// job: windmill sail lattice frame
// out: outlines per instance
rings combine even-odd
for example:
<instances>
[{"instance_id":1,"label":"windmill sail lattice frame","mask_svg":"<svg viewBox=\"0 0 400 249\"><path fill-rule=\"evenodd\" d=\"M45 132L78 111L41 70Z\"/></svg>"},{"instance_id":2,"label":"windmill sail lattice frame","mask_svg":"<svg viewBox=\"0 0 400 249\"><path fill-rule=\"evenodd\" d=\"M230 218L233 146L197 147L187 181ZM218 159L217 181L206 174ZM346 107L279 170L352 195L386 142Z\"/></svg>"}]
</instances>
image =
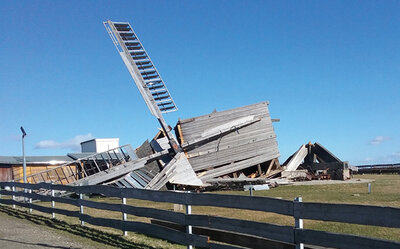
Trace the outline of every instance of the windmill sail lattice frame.
<instances>
[{"instance_id":1,"label":"windmill sail lattice frame","mask_svg":"<svg viewBox=\"0 0 400 249\"><path fill-rule=\"evenodd\" d=\"M157 69L137 36L128 22L113 22L109 20L104 22L104 25L109 35L126 66L128 70L151 113L153 115L157 118L169 140L173 149L177 152L179 148L169 127L161 114L175 111L178 109Z\"/></svg>"}]
</instances>

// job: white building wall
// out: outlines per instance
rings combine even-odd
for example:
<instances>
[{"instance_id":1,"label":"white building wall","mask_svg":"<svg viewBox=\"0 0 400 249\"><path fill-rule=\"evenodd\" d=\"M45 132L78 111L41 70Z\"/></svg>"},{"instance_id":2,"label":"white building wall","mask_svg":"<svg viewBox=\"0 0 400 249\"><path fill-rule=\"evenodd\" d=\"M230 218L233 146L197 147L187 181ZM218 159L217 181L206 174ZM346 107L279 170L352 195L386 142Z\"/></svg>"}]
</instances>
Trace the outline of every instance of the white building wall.
<instances>
[{"instance_id":1,"label":"white building wall","mask_svg":"<svg viewBox=\"0 0 400 249\"><path fill-rule=\"evenodd\" d=\"M100 139L94 139L82 142L81 147L82 153L89 152L99 153L119 147L119 138L102 138Z\"/></svg>"}]
</instances>

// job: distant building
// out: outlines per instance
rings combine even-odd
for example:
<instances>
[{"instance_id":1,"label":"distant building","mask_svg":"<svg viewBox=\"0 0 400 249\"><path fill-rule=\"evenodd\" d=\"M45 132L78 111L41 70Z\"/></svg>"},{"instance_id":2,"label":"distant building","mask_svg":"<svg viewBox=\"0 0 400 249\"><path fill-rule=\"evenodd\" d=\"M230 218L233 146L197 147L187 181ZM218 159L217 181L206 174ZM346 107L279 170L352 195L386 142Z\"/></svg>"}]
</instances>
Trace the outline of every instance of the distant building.
<instances>
[{"instance_id":1,"label":"distant building","mask_svg":"<svg viewBox=\"0 0 400 249\"><path fill-rule=\"evenodd\" d=\"M87 141L81 142L81 152L84 153L91 152L98 153L110 150L119 147L119 138L100 138L98 139L92 139Z\"/></svg>"},{"instance_id":2,"label":"distant building","mask_svg":"<svg viewBox=\"0 0 400 249\"><path fill-rule=\"evenodd\" d=\"M47 170L52 169L64 164L69 163L81 158L87 157L91 155L109 150L115 148L119 147L119 138L101 138L97 139L92 139L81 143L81 153L69 153L64 156L26 156L27 176L39 173ZM0 181L7 181L18 180L23 178L23 156L0 156Z\"/></svg>"},{"instance_id":3,"label":"distant building","mask_svg":"<svg viewBox=\"0 0 400 249\"><path fill-rule=\"evenodd\" d=\"M35 174L43 171L57 167L60 165L73 161L72 157L66 156L26 156L26 163L27 169L26 171L27 175ZM0 181L9 181L18 179L23 178L23 156L0 156Z\"/></svg>"}]
</instances>

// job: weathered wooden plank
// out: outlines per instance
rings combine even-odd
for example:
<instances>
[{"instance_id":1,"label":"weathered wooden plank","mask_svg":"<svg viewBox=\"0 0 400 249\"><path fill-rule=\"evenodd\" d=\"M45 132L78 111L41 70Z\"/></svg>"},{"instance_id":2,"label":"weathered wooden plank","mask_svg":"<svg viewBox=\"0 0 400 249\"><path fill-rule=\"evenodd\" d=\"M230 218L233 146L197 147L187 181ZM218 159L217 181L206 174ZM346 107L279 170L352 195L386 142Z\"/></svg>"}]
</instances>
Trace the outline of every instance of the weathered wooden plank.
<instances>
[{"instance_id":1,"label":"weathered wooden plank","mask_svg":"<svg viewBox=\"0 0 400 249\"><path fill-rule=\"evenodd\" d=\"M182 133L184 137L184 139L189 139L184 141L192 141L197 138L206 130L211 129L214 127L222 125L228 122L232 122L236 119L244 117L249 115L253 115L259 117L263 117L262 122L272 126L272 124L269 115L262 113L254 113L252 114L244 113L241 115L237 115L220 117L216 119L211 118L203 122L203 124L199 124L198 122L194 122L189 125L182 125Z\"/></svg>"},{"instance_id":2,"label":"weathered wooden plank","mask_svg":"<svg viewBox=\"0 0 400 249\"><path fill-rule=\"evenodd\" d=\"M0 194L3 195L11 196L12 195L16 193L19 193L17 192L6 190L0 190Z\"/></svg>"},{"instance_id":3,"label":"weathered wooden plank","mask_svg":"<svg viewBox=\"0 0 400 249\"><path fill-rule=\"evenodd\" d=\"M238 113L242 114L244 113L251 113L249 114L247 115L253 114L251 112L255 110L259 112L260 108L262 110L268 110L268 107L269 103L267 102L259 102L261 103L257 103L239 107L233 108L226 110L219 111L195 117L196 118L190 118L181 120L181 123L184 124L191 123L195 121L200 122L204 120L209 120L207 119L211 118L223 117L227 115L232 115Z\"/></svg>"},{"instance_id":4,"label":"weathered wooden plank","mask_svg":"<svg viewBox=\"0 0 400 249\"><path fill-rule=\"evenodd\" d=\"M260 135L264 133L266 134L275 136L274 130L272 125L264 116L264 118L260 120L257 122L241 127L231 127L231 132L228 132L216 135L216 136L209 139L209 143L214 141L219 140L220 137L225 137L229 142L229 138L236 138L240 139L253 135L257 134ZM192 143L198 139L203 138L199 135L204 132L203 129L198 129L198 131L194 130L186 131L192 133L192 135L190 135L191 139L187 141L189 144ZM186 136L188 136L187 134L186 132ZM198 144L201 145L202 143Z\"/></svg>"},{"instance_id":5,"label":"weathered wooden plank","mask_svg":"<svg viewBox=\"0 0 400 249\"><path fill-rule=\"evenodd\" d=\"M130 214L141 217L145 217L168 221L180 224L185 224L185 214L166 210L155 209L153 208L141 207L122 205L122 210L120 210L124 213Z\"/></svg>"},{"instance_id":6,"label":"weathered wooden plank","mask_svg":"<svg viewBox=\"0 0 400 249\"><path fill-rule=\"evenodd\" d=\"M267 120L263 119L261 119L261 120L253 124L242 127L239 130L237 127L233 127L232 131L231 133L227 133L222 136L222 134L214 139L210 139L207 144L211 144L217 142L219 142L220 138L220 137L224 138L221 140L226 140L227 144L229 141L230 143L235 139L241 140L241 139L253 136L259 136L264 134L268 134L270 136L275 136L275 135L272 124L267 122ZM188 141L191 142L197 139L198 138L194 138L194 139ZM221 143L225 143L225 141L221 141ZM199 132L201 133L201 129Z\"/></svg>"},{"instance_id":7,"label":"weathered wooden plank","mask_svg":"<svg viewBox=\"0 0 400 249\"><path fill-rule=\"evenodd\" d=\"M178 153L164 168L162 171L147 184L146 189L160 190L167 182L177 184L181 184L195 186L202 186L203 182L198 178L189 162L184 153Z\"/></svg>"},{"instance_id":8,"label":"weathered wooden plank","mask_svg":"<svg viewBox=\"0 0 400 249\"><path fill-rule=\"evenodd\" d=\"M252 166L274 159L274 156L269 154L264 154L260 155L257 155L251 158L237 162L232 164L217 168L218 169L209 170L199 178L203 181L205 181L209 179L221 176Z\"/></svg>"},{"instance_id":9,"label":"weathered wooden plank","mask_svg":"<svg viewBox=\"0 0 400 249\"><path fill-rule=\"evenodd\" d=\"M191 235L178 231L161 226L156 225L147 223L133 222L125 222L125 229L128 231L139 232L150 236L168 240L172 242L181 244L186 245L190 244L194 246L203 247L207 247L208 241L208 237L191 234Z\"/></svg>"},{"instance_id":10,"label":"weathered wooden plank","mask_svg":"<svg viewBox=\"0 0 400 249\"><path fill-rule=\"evenodd\" d=\"M289 162L286 166L286 171L292 171L296 170L302 161L303 161L306 156L308 152L308 150L305 145L301 145Z\"/></svg>"},{"instance_id":11,"label":"weathered wooden plank","mask_svg":"<svg viewBox=\"0 0 400 249\"><path fill-rule=\"evenodd\" d=\"M47 201L51 201L51 197L49 196L39 194L32 192L32 193L21 191L12 191L0 190L0 194L5 195L11 195L24 197L29 198L31 198L35 200Z\"/></svg>"},{"instance_id":12,"label":"weathered wooden plank","mask_svg":"<svg viewBox=\"0 0 400 249\"><path fill-rule=\"evenodd\" d=\"M182 244L186 245L190 244L194 246L203 247L207 247L208 241L208 237L191 234L191 235L171 229L156 225L145 223L139 223L133 224L133 222L129 222L128 225L133 225L133 230L137 229L140 230L139 232L155 237L165 239L173 242ZM129 226L126 227L129 229Z\"/></svg>"},{"instance_id":13,"label":"weathered wooden plank","mask_svg":"<svg viewBox=\"0 0 400 249\"><path fill-rule=\"evenodd\" d=\"M125 188L121 189L121 197L130 198L160 202L165 202L181 204L185 204L186 200L185 193L169 191L157 191L153 190L135 189L134 189Z\"/></svg>"},{"instance_id":14,"label":"weathered wooden plank","mask_svg":"<svg viewBox=\"0 0 400 249\"><path fill-rule=\"evenodd\" d=\"M56 208L46 207L34 204L29 204L28 202L28 207L38 211L51 214L52 212L72 217L78 217L79 213L78 211L73 211Z\"/></svg>"},{"instance_id":15,"label":"weathered wooden plank","mask_svg":"<svg viewBox=\"0 0 400 249\"><path fill-rule=\"evenodd\" d=\"M271 147L266 144L276 144L275 141L271 141L271 143L265 142L266 140L257 142L247 145L240 147L231 148L215 152L212 152L192 158L189 158L189 161L193 167L195 171L219 166L225 164L233 162L239 161L260 155L268 155L266 161L276 158L280 156L278 149L274 146Z\"/></svg>"},{"instance_id":16,"label":"weathered wooden plank","mask_svg":"<svg viewBox=\"0 0 400 249\"><path fill-rule=\"evenodd\" d=\"M86 200L78 200L78 205L83 205L87 207L105 210L122 212L125 213L141 217L145 217L163 220L174 222L181 224L185 224L185 215L182 213L178 213L171 211L152 208L142 207L131 206L127 205L117 204L98 202Z\"/></svg>"},{"instance_id":17,"label":"weathered wooden plank","mask_svg":"<svg viewBox=\"0 0 400 249\"><path fill-rule=\"evenodd\" d=\"M11 199L1 199L0 197L0 202L1 204L10 205L14 204L14 202L17 202Z\"/></svg>"},{"instance_id":18,"label":"weathered wooden plank","mask_svg":"<svg viewBox=\"0 0 400 249\"><path fill-rule=\"evenodd\" d=\"M259 103L254 105L246 106L224 111L217 112L180 121L182 129L184 135L187 134L187 131L193 130L197 127L201 127L203 130L220 125L224 123L232 121L238 118L250 115L256 115L265 114L269 116L268 108L268 104Z\"/></svg>"},{"instance_id":19,"label":"weathered wooden plank","mask_svg":"<svg viewBox=\"0 0 400 249\"><path fill-rule=\"evenodd\" d=\"M12 182L0 182L0 186L4 187L8 186L11 187L23 188L35 190L38 190L42 188L45 189L50 189L51 184L47 183L32 184L28 183Z\"/></svg>"},{"instance_id":20,"label":"weathered wooden plank","mask_svg":"<svg viewBox=\"0 0 400 249\"><path fill-rule=\"evenodd\" d=\"M234 162L239 163L243 161L243 160L247 160L259 156L263 156L266 161L260 161L265 162L275 158L279 157L277 150L272 149L263 151L258 149L252 150L245 154L239 155L235 155L241 149L232 149L234 150L213 153L213 152L206 155L202 155L198 157L194 158L190 158L189 161L193 167L196 172L206 169L208 170L212 169L216 171L219 171L218 167L222 166L223 167ZM231 157L228 156L231 152ZM212 171L208 173L210 175Z\"/></svg>"},{"instance_id":21,"label":"weathered wooden plank","mask_svg":"<svg viewBox=\"0 0 400 249\"><path fill-rule=\"evenodd\" d=\"M241 148L233 149L229 151L221 151L214 153L213 152L206 155L202 155L198 157L189 159L196 171L203 169L208 169L213 167L217 167L222 165L234 162L239 162L243 160L249 159L257 156L264 155L269 158L275 158L279 156L279 152L275 149L270 149L262 150L256 147L252 146L255 147L253 150L247 150L246 154L236 156L235 153L242 153L239 151L243 151L248 148L240 149ZM231 156L228 155L231 154Z\"/></svg>"},{"instance_id":22,"label":"weathered wooden plank","mask_svg":"<svg viewBox=\"0 0 400 249\"><path fill-rule=\"evenodd\" d=\"M176 164L175 168L169 173L166 174L166 177L169 182L173 184L178 184L194 186L202 186L203 182L198 178L195 172L189 162L184 153L179 153L180 157L178 159L175 164ZM161 185L160 188L162 187Z\"/></svg>"},{"instance_id":23,"label":"weathered wooden plank","mask_svg":"<svg viewBox=\"0 0 400 249\"><path fill-rule=\"evenodd\" d=\"M250 221L219 217L203 215L186 215L186 224L189 225L203 227L239 233L257 236L269 239L281 241L289 243L294 243L293 232L293 227L277 225L273 224Z\"/></svg>"},{"instance_id":24,"label":"weathered wooden plank","mask_svg":"<svg viewBox=\"0 0 400 249\"><path fill-rule=\"evenodd\" d=\"M120 230L124 230L126 231L124 227L124 221L120 220L105 218L92 217L92 216L85 214L79 214L79 217L81 221L84 221L93 225L99 226L108 227L114 228Z\"/></svg>"},{"instance_id":25,"label":"weathered wooden plank","mask_svg":"<svg viewBox=\"0 0 400 249\"><path fill-rule=\"evenodd\" d=\"M373 206L348 204L332 204L324 203L294 202L294 217L298 218L328 221L342 222L355 224L370 225L388 227L400 228L400 208Z\"/></svg>"},{"instance_id":26,"label":"weathered wooden plank","mask_svg":"<svg viewBox=\"0 0 400 249\"><path fill-rule=\"evenodd\" d=\"M327 247L346 249L375 249L379 248L390 249L396 249L400 248L400 243L393 241L384 240L353 235L331 233L322 231L318 231L303 229L295 229L295 239L297 243L306 243L311 245L315 245Z\"/></svg>"},{"instance_id":27,"label":"weathered wooden plank","mask_svg":"<svg viewBox=\"0 0 400 249\"><path fill-rule=\"evenodd\" d=\"M79 212L77 211L73 211L55 208L46 207L31 203L28 203L20 202L10 199L0 199L0 203L10 205L15 205L26 208L31 208L38 211L46 213L56 213L72 217L79 217Z\"/></svg>"},{"instance_id":28,"label":"weathered wooden plank","mask_svg":"<svg viewBox=\"0 0 400 249\"><path fill-rule=\"evenodd\" d=\"M245 122L239 123L240 121L236 121L238 122L238 124L234 126L235 128L236 129L232 129L233 125L233 123L229 123L219 126L213 128L213 131L211 128L208 132L207 130L203 132L199 138L193 139L193 140L182 145L183 148L192 147L203 142L211 139L215 139L222 136L226 135L229 133L234 132L242 128L242 127L249 126L254 123L260 121L260 119L253 119L251 120L246 120Z\"/></svg>"},{"instance_id":29,"label":"weathered wooden plank","mask_svg":"<svg viewBox=\"0 0 400 249\"><path fill-rule=\"evenodd\" d=\"M185 204L203 206L209 206L233 208L272 212L287 215L292 215L293 211L293 203L292 201L263 197L256 197L232 195L211 194L199 193L187 193L168 191L160 191L136 189L125 189L121 189L121 195L122 197L161 202L166 202L180 204Z\"/></svg>"},{"instance_id":30,"label":"weathered wooden plank","mask_svg":"<svg viewBox=\"0 0 400 249\"><path fill-rule=\"evenodd\" d=\"M160 172L147 184L146 189L150 189L154 188L157 184L160 185L164 185L167 181L166 177L165 177L168 172L172 171L176 164L175 164L180 157L180 153L179 153L173 157L172 160L167 163L167 165L165 165L161 172Z\"/></svg>"},{"instance_id":31,"label":"weathered wooden plank","mask_svg":"<svg viewBox=\"0 0 400 249\"><path fill-rule=\"evenodd\" d=\"M2 195L6 195L11 196L11 195L18 196L23 196L26 194L22 191L11 191L1 190L0 192ZM26 193L27 196L30 193Z\"/></svg>"},{"instance_id":32,"label":"weathered wooden plank","mask_svg":"<svg viewBox=\"0 0 400 249\"><path fill-rule=\"evenodd\" d=\"M210 240L215 241L221 242L237 246L241 246L247 248L257 248L280 249L294 249L296 245L267 239L255 236L253 236L237 233L220 230L201 227L192 227L193 233L201 235L209 236ZM151 223L160 225L184 232L186 228L186 226L164 221L156 220L151 220Z\"/></svg>"},{"instance_id":33,"label":"weathered wooden plank","mask_svg":"<svg viewBox=\"0 0 400 249\"><path fill-rule=\"evenodd\" d=\"M73 183L70 184L72 185L79 185L83 184L88 185L94 185L99 184L104 182L124 175L131 172L131 171L144 167L144 166L147 161L145 158L141 158L143 159L138 159L134 161L128 162L121 165L115 166L107 170L99 172L95 174L88 176Z\"/></svg>"},{"instance_id":34,"label":"weathered wooden plank","mask_svg":"<svg viewBox=\"0 0 400 249\"><path fill-rule=\"evenodd\" d=\"M293 215L293 202L291 201L272 198L267 197L249 196L229 195L217 194L195 193L187 193L186 202L181 204L187 204L201 206L209 206L222 207L252 210L270 212L286 215Z\"/></svg>"},{"instance_id":35,"label":"weathered wooden plank","mask_svg":"<svg viewBox=\"0 0 400 249\"><path fill-rule=\"evenodd\" d=\"M272 134L262 134L252 137L242 136L237 139L233 136L229 137L230 141L225 142L226 137L221 137L221 138L206 144L200 146L191 150L187 150L188 155L199 153L218 150L219 151L240 147L247 145L251 145L255 146L256 143L266 143L261 145L268 149L275 147L277 143L275 140L276 136Z\"/></svg>"},{"instance_id":36,"label":"weathered wooden plank","mask_svg":"<svg viewBox=\"0 0 400 249\"><path fill-rule=\"evenodd\" d=\"M100 202L92 201L81 199L79 200L78 201L78 205L82 205L91 208L99 209L112 211L116 211L120 212L121 210L121 204L117 204Z\"/></svg>"},{"instance_id":37,"label":"weathered wooden plank","mask_svg":"<svg viewBox=\"0 0 400 249\"><path fill-rule=\"evenodd\" d=\"M186 150L189 158L194 157L197 155L206 154L212 152L220 151L228 149L231 149L248 145L258 142L262 142L266 143L265 148L273 147L277 145L276 142L273 142L276 136L272 134L264 133L258 134L260 133L251 134L244 136L244 135L239 137L231 136L227 137L223 136L219 138L214 141L210 141L202 145L190 150Z\"/></svg>"},{"instance_id":38,"label":"weathered wooden plank","mask_svg":"<svg viewBox=\"0 0 400 249\"><path fill-rule=\"evenodd\" d=\"M191 235L171 229L160 226L147 223L138 222L132 221L126 221L104 218L99 218L84 214L80 214L80 219L90 224L99 226L110 227L121 230L128 231L136 232L155 237L168 240L169 241L186 245L191 244L195 246L205 247L207 245L208 239L207 237L196 235Z\"/></svg>"}]
</instances>

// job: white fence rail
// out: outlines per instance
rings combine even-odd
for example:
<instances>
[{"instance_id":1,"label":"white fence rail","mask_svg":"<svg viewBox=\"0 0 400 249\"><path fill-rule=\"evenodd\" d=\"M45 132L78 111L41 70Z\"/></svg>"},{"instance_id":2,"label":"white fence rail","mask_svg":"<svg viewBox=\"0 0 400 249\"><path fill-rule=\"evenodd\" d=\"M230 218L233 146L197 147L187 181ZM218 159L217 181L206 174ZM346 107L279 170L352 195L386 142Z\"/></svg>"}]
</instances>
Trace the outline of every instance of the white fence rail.
<instances>
[{"instance_id":1,"label":"white fence rail","mask_svg":"<svg viewBox=\"0 0 400 249\"><path fill-rule=\"evenodd\" d=\"M195 193L117 188L99 185L89 186L78 186L54 185L46 183L32 184L26 184L14 182L0 182L0 187L9 187L10 190L0 190L1 195L13 196L12 199L1 198L0 203L19 206L51 214L55 213L79 218L82 223L115 228L125 232L132 231L167 240L184 245L206 248L239 248L233 239L228 245L211 242L208 236L214 241L221 241L227 243L226 239L217 240L225 235L232 235L245 238L250 235L254 243L240 243L252 248L260 248L254 240L261 239L268 243L268 248L293 248L297 245L305 244L336 248L362 249L375 248L396 249L400 248L399 242L346 234L340 234L260 222L206 215L183 213L146 207L137 207L124 204L123 199L130 198L159 202L165 202L185 205L189 207L194 206L209 206L271 212L283 215L291 216L295 219L304 219L329 221L396 228L400 228L400 208L345 204L312 203L283 200L265 197ZM117 197L122 199L121 204L103 203L82 199L76 199L38 194L37 190L54 190L72 192L79 195L86 194L99 194L109 197ZM64 210L54 207L46 207L30 202L20 202L16 200L16 196L48 202L58 202L81 207L79 211ZM93 217L84 213L83 207L121 212L121 220ZM159 220L159 224L154 224L125 220L127 214ZM172 226L184 227L193 226L192 234ZM173 224L169 227L158 225L164 222ZM206 236L195 233L202 230ZM213 233L218 234L217 238L212 237ZM24 188L34 191L24 192Z\"/></svg>"}]
</instances>

